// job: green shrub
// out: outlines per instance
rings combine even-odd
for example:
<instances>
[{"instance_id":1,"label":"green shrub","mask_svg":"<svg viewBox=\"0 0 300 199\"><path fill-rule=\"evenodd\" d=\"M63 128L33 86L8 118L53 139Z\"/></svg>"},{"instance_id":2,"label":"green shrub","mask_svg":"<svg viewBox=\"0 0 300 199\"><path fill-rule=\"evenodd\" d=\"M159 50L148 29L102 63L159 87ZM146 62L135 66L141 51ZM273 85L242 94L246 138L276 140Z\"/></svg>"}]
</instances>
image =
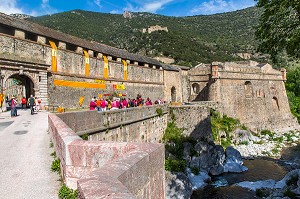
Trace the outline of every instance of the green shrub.
<instances>
[{"instance_id":1,"label":"green shrub","mask_svg":"<svg viewBox=\"0 0 300 199\"><path fill-rule=\"evenodd\" d=\"M53 142L51 141L50 140L49 148L53 148L54 146Z\"/></svg>"},{"instance_id":2,"label":"green shrub","mask_svg":"<svg viewBox=\"0 0 300 199\"><path fill-rule=\"evenodd\" d=\"M156 112L160 118L163 114L163 110L161 108L157 108L156 111Z\"/></svg>"},{"instance_id":3,"label":"green shrub","mask_svg":"<svg viewBox=\"0 0 300 199\"><path fill-rule=\"evenodd\" d=\"M284 196L286 196L292 199L295 199L297 197L296 194L291 191L290 188L286 190L284 194Z\"/></svg>"},{"instance_id":4,"label":"green shrub","mask_svg":"<svg viewBox=\"0 0 300 199\"><path fill-rule=\"evenodd\" d=\"M256 189L256 196L259 197L264 198L269 196L270 195L270 191L267 189L261 188L263 189Z\"/></svg>"},{"instance_id":5,"label":"green shrub","mask_svg":"<svg viewBox=\"0 0 300 199\"><path fill-rule=\"evenodd\" d=\"M287 180L286 184L289 186L293 185L297 185L298 177L299 176L293 176L288 180Z\"/></svg>"},{"instance_id":6,"label":"green shrub","mask_svg":"<svg viewBox=\"0 0 300 199\"><path fill-rule=\"evenodd\" d=\"M221 138L221 146L223 146L223 148L226 148L232 145L232 143L230 139L228 138Z\"/></svg>"},{"instance_id":7,"label":"green shrub","mask_svg":"<svg viewBox=\"0 0 300 199\"><path fill-rule=\"evenodd\" d=\"M49 155L52 156L54 158L56 158L56 152L55 151Z\"/></svg>"},{"instance_id":8,"label":"green shrub","mask_svg":"<svg viewBox=\"0 0 300 199\"><path fill-rule=\"evenodd\" d=\"M79 136L84 140L88 140L89 134L84 134L82 135Z\"/></svg>"},{"instance_id":9,"label":"green shrub","mask_svg":"<svg viewBox=\"0 0 300 199\"><path fill-rule=\"evenodd\" d=\"M76 190L71 189L64 184L63 184L59 191L58 195L60 199L77 199L78 197L78 191Z\"/></svg>"},{"instance_id":10,"label":"green shrub","mask_svg":"<svg viewBox=\"0 0 300 199\"><path fill-rule=\"evenodd\" d=\"M181 160L167 158L165 161L165 170L169 171L180 172L185 172L187 165L186 167L185 161L181 159Z\"/></svg>"},{"instance_id":11,"label":"green shrub","mask_svg":"<svg viewBox=\"0 0 300 199\"><path fill-rule=\"evenodd\" d=\"M242 125L238 119L236 119L229 117L226 115L222 116L216 111L212 109L211 109L210 113L211 125L214 142L221 143L222 146L225 147L231 146L231 135L235 129L236 130L237 128L246 129L247 129L246 126ZM220 133L221 131L226 133L226 137L224 138L222 138L220 137Z\"/></svg>"},{"instance_id":12,"label":"green shrub","mask_svg":"<svg viewBox=\"0 0 300 199\"><path fill-rule=\"evenodd\" d=\"M240 142L239 145L249 145L249 142L247 141L242 141L244 142Z\"/></svg>"},{"instance_id":13,"label":"green shrub","mask_svg":"<svg viewBox=\"0 0 300 199\"><path fill-rule=\"evenodd\" d=\"M269 135L269 137L273 139L275 133L270 131L271 130L263 130L259 133L262 135Z\"/></svg>"},{"instance_id":14,"label":"green shrub","mask_svg":"<svg viewBox=\"0 0 300 199\"><path fill-rule=\"evenodd\" d=\"M282 143L284 138L282 137L284 136L279 136L281 137L277 137L273 138L273 141L280 143Z\"/></svg>"},{"instance_id":15,"label":"green shrub","mask_svg":"<svg viewBox=\"0 0 300 199\"><path fill-rule=\"evenodd\" d=\"M200 171L198 167L192 167L191 170L192 173L196 175L197 175L201 172Z\"/></svg>"},{"instance_id":16,"label":"green shrub","mask_svg":"<svg viewBox=\"0 0 300 199\"><path fill-rule=\"evenodd\" d=\"M179 142L183 140L184 136L183 135L183 131L182 129L177 127L174 121L170 122L168 122L167 127L164 134L162 139L164 143L171 142L179 143Z\"/></svg>"},{"instance_id":17,"label":"green shrub","mask_svg":"<svg viewBox=\"0 0 300 199\"><path fill-rule=\"evenodd\" d=\"M264 144L264 141L262 140L256 142L256 141L252 142L255 144L261 144L259 145Z\"/></svg>"},{"instance_id":18,"label":"green shrub","mask_svg":"<svg viewBox=\"0 0 300 199\"><path fill-rule=\"evenodd\" d=\"M60 173L60 160L58 159L56 159L52 161L51 170L52 172L56 172Z\"/></svg>"}]
</instances>

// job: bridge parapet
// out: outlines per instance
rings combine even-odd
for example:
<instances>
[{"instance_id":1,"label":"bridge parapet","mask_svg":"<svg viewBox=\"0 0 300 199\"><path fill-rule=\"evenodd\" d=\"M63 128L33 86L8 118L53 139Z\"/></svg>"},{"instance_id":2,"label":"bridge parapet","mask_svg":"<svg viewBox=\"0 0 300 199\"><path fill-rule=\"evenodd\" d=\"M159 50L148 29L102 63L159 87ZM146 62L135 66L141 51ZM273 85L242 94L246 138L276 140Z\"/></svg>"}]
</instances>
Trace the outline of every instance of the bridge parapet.
<instances>
[{"instance_id":1,"label":"bridge parapet","mask_svg":"<svg viewBox=\"0 0 300 199\"><path fill-rule=\"evenodd\" d=\"M79 135L89 134L89 140L116 141L131 141L154 142L160 140L167 125L167 121L168 105L154 105L152 106L147 106L113 110L103 112L91 111L82 111L59 114L58 115L69 127ZM161 114L157 113L161 111Z\"/></svg>"},{"instance_id":2,"label":"bridge parapet","mask_svg":"<svg viewBox=\"0 0 300 199\"><path fill-rule=\"evenodd\" d=\"M104 142L84 141L56 115L49 115L49 130L51 134L57 156L60 159L62 175L64 180L68 186L74 189L78 186L79 194L79 198L104 198L110 195L118 196L120 198L146 198L157 199L164 198L165 191L164 180L164 144L134 143L121 142L117 143L111 142Z\"/></svg>"}]
</instances>

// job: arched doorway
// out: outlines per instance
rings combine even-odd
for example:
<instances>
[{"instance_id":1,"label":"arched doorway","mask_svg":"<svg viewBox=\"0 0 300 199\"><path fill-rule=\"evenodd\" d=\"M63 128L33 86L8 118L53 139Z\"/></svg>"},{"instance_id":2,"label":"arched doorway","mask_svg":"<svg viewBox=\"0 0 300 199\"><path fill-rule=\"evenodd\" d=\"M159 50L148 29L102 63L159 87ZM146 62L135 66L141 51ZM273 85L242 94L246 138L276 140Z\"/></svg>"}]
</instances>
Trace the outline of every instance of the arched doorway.
<instances>
[{"instance_id":1,"label":"arched doorway","mask_svg":"<svg viewBox=\"0 0 300 199\"><path fill-rule=\"evenodd\" d=\"M252 83L250 81L246 81L245 84L245 96L248 97L252 97L253 96L253 92Z\"/></svg>"},{"instance_id":2,"label":"arched doorway","mask_svg":"<svg viewBox=\"0 0 300 199\"><path fill-rule=\"evenodd\" d=\"M200 87L198 83L193 83L192 85L192 89L194 93L195 94L199 94L200 92Z\"/></svg>"},{"instance_id":3,"label":"arched doorway","mask_svg":"<svg viewBox=\"0 0 300 199\"><path fill-rule=\"evenodd\" d=\"M4 85L3 86L4 93L9 99L13 96L17 98L19 101L23 96L27 99L29 98L31 94L34 95L35 95L34 87L34 83L33 82L28 76L24 75L15 74L13 75L12 75L6 80Z\"/></svg>"},{"instance_id":4,"label":"arched doorway","mask_svg":"<svg viewBox=\"0 0 300 199\"><path fill-rule=\"evenodd\" d=\"M171 89L171 100L172 102L176 102L176 88L173 86Z\"/></svg>"},{"instance_id":5,"label":"arched doorway","mask_svg":"<svg viewBox=\"0 0 300 199\"><path fill-rule=\"evenodd\" d=\"M280 110L278 101L277 97L274 96L272 99L272 106L274 110Z\"/></svg>"}]
</instances>

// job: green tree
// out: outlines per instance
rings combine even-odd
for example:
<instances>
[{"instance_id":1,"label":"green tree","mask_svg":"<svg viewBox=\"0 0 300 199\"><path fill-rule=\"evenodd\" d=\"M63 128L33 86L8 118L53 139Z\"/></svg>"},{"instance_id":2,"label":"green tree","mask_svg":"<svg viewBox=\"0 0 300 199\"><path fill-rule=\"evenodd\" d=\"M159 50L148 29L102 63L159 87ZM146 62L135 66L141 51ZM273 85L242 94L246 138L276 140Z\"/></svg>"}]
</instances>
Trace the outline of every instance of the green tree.
<instances>
[{"instance_id":1,"label":"green tree","mask_svg":"<svg viewBox=\"0 0 300 199\"><path fill-rule=\"evenodd\" d=\"M260 43L259 46L259 51L270 54L274 62L276 62L278 57L281 53L285 53L290 56L300 58L300 0L258 0L257 6L263 8L263 12L259 20L259 24L256 31L256 36Z\"/></svg>"},{"instance_id":2,"label":"green tree","mask_svg":"<svg viewBox=\"0 0 300 199\"><path fill-rule=\"evenodd\" d=\"M297 117L299 123L300 121L300 67L296 67L295 69L292 69L288 72L286 85L287 93L291 110L291 111L295 117Z\"/></svg>"}]
</instances>

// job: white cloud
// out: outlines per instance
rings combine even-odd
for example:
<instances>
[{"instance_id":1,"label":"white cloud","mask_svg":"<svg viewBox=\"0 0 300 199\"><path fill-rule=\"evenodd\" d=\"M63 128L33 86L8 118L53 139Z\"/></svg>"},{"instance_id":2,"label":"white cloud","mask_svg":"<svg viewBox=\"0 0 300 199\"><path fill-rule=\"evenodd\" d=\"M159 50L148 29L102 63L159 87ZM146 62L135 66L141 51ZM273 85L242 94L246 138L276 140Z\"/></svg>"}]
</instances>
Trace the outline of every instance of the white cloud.
<instances>
[{"instance_id":1,"label":"white cloud","mask_svg":"<svg viewBox=\"0 0 300 199\"><path fill-rule=\"evenodd\" d=\"M58 10L54 8L49 5L49 0L42 0L41 7L42 9L39 11L32 11L32 13L35 13L37 15L41 15L50 14L57 13L58 11Z\"/></svg>"},{"instance_id":2,"label":"white cloud","mask_svg":"<svg viewBox=\"0 0 300 199\"><path fill-rule=\"evenodd\" d=\"M102 0L94 0L94 3L101 9L102 8L101 1Z\"/></svg>"},{"instance_id":3,"label":"white cloud","mask_svg":"<svg viewBox=\"0 0 300 199\"><path fill-rule=\"evenodd\" d=\"M6 14L13 14L17 13L24 14L24 12L21 7L18 7L17 4L17 0L0 0L0 12L2 12Z\"/></svg>"},{"instance_id":4,"label":"white cloud","mask_svg":"<svg viewBox=\"0 0 300 199\"><path fill-rule=\"evenodd\" d=\"M193 8L191 11L192 14L211 14L227 12L233 11L249 7L253 6L257 3L253 0L229 0L231 1L223 0L211 0L202 3L199 5Z\"/></svg>"},{"instance_id":5,"label":"white cloud","mask_svg":"<svg viewBox=\"0 0 300 199\"><path fill-rule=\"evenodd\" d=\"M117 10L112 10L111 9L110 14L118 14L120 12Z\"/></svg>"},{"instance_id":6,"label":"white cloud","mask_svg":"<svg viewBox=\"0 0 300 199\"><path fill-rule=\"evenodd\" d=\"M145 2L139 1L138 4L140 5L136 6L131 5L133 4L127 3L127 5L124 9L124 10L138 12L149 12L154 13L158 11L159 10L163 9L164 6L169 3L175 0L161 0L151 1L147 0L149 1L143 1Z\"/></svg>"}]
</instances>

